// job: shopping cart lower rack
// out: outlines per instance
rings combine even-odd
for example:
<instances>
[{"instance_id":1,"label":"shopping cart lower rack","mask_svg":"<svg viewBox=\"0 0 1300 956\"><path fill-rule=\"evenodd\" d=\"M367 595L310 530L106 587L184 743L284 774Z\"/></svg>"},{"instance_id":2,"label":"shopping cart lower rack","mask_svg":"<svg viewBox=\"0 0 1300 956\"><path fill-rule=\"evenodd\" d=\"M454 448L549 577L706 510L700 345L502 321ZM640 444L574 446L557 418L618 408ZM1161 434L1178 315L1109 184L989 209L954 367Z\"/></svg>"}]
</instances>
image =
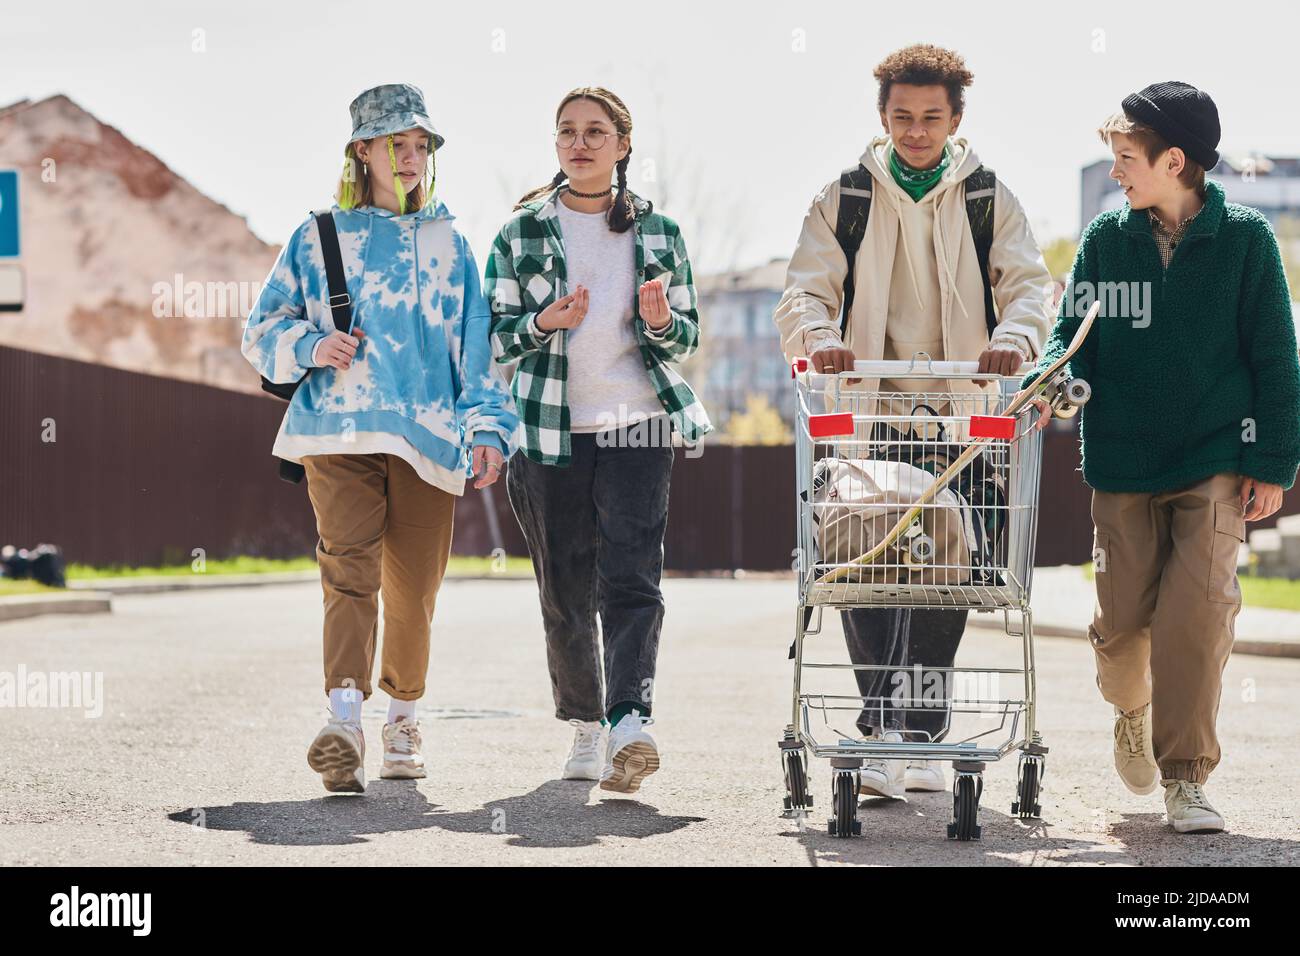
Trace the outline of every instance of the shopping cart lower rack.
<instances>
[{"instance_id":1,"label":"shopping cart lower rack","mask_svg":"<svg viewBox=\"0 0 1300 956\"><path fill-rule=\"evenodd\" d=\"M1014 418L998 416L1014 392L1017 379L979 373L976 362L934 362L920 356L911 362L857 362L853 371L831 376L809 372L805 359L795 362L798 604L795 619L792 715L779 743L785 778L785 816L805 818L814 802L809 789L808 756L830 759L833 782L828 832L836 836L859 835L858 794L864 762L892 760L953 762L953 812L947 836L961 841L980 838L978 816L985 766L1019 750L1017 796L1010 809L1022 820L1037 817L1047 751L1037 730L1032 619L1029 602L1037 519L1041 442L1032 407ZM1006 633L1022 641L1017 667L920 667L938 686L938 694L924 694L898 677L909 669L896 660L859 664L806 659L809 639L820 634L826 608L951 608L1003 614ZM814 679L843 679L845 671L889 677L895 686L890 693L850 694L806 687ZM943 706L942 731L914 732L905 730L909 713ZM899 735L880 733L888 711L905 727ZM996 690L1005 676L1018 688L1011 696ZM958 688L959 679L979 685L974 693ZM880 715L867 736L862 723Z\"/></svg>"}]
</instances>

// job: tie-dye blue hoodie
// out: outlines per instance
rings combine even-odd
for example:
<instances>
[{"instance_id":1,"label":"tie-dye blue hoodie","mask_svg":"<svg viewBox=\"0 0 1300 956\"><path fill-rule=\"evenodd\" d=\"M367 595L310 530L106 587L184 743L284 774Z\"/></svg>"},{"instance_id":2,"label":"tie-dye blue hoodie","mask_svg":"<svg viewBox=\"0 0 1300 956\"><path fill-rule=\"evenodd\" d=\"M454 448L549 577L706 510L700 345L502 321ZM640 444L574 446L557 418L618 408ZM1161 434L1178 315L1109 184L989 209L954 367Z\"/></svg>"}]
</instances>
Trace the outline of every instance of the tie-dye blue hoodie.
<instances>
[{"instance_id":1,"label":"tie-dye blue hoodie","mask_svg":"<svg viewBox=\"0 0 1300 956\"><path fill-rule=\"evenodd\" d=\"M355 326L366 333L349 370L313 366L313 350L334 328L318 229L312 216L299 226L280 254L249 317L241 352L272 383L293 383L311 371L289 405L271 453L293 462L310 455L387 453L401 456L428 483L459 496L469 471L468 446L488 443L508 456L514 450L517 419L509 392L494 366L489 339L490 315L473 255L443 203L436 202L404 216L373 206L333 211Z\"/></svg>"}]
</instances>

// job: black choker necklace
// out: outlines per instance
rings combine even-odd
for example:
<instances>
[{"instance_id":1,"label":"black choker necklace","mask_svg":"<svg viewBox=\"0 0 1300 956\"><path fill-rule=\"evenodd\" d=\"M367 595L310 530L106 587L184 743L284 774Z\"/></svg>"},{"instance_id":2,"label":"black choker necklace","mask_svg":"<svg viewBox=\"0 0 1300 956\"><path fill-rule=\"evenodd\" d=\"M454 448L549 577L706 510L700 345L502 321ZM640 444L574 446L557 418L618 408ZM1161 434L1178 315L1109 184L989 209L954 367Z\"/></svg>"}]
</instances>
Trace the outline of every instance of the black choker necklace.
<instances>
[{"instance_id":1,"label":"black choker necklace","mask_svg":"<svg viewBox=\"0 0 1300 956\"><path fill-rule=\"evenodd\" d=\"M585 193L576 191L570 185L567 189L571 195L581 198L591 199L600 198L610 195L612 191L612 185L602 192L594 193Z\"/></svg>"}]
</instances>

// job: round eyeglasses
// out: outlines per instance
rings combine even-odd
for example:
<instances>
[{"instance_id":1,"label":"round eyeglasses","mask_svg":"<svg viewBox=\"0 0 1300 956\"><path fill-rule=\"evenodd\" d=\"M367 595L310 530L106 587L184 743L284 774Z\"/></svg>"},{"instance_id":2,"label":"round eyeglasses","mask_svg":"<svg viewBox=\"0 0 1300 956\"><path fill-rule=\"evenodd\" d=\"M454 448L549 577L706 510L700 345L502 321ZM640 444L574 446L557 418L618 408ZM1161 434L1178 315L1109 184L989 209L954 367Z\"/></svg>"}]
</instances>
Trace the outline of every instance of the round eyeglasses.
<instances>
[{"instance_id":1,"label":"round eyeglasses","mask_svg":"<svg viewBox=\"0 0 1300 956\"><path fill-rule=\"evenodd\" d=\"M608 139L615 134L606 131L593 129L585 131L582 135L583 147L595 150L602 148ZM556 146L562 149L572 148L578 140L578 134L573 130L566 129L557 131L555 138Z\"/></svg>"}]
</instances>

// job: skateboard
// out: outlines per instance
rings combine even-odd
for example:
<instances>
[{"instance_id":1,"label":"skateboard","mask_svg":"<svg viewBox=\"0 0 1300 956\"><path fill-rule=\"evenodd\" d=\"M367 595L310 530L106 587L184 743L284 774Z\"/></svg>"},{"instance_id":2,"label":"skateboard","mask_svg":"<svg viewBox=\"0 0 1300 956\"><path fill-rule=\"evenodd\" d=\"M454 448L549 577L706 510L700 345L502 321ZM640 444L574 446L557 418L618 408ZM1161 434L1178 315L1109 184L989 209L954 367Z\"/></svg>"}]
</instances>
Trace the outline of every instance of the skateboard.
<instances>
[{"instance_id":1,"label":"skateboard","mask_svg":"<svg viewBox=\"0 0 1300 956\"><path fill-rule=\"evenodd\" d=\"M846 565L831 570L818 579L818 584L831 583L850 574L854 567L872 564L902 537L921 513L923 505L927 503L971 462L991 439L981 436L971 440L945 470L935 478L913 505L875 546ZM1036 378L1033 384L1019 393L1000 414L1000 417L1014 417L1034 400L1050 390L1062 388L1056 377L1085 341L1100 309L1100 301L1096 301L1089 309L1065 352ZM1087 385L1079 382L1080 387L1074 390L1074 395L1086 395ZM1060 405L1054 398L1053 405Z\"/></svg>"}]
</instances>

